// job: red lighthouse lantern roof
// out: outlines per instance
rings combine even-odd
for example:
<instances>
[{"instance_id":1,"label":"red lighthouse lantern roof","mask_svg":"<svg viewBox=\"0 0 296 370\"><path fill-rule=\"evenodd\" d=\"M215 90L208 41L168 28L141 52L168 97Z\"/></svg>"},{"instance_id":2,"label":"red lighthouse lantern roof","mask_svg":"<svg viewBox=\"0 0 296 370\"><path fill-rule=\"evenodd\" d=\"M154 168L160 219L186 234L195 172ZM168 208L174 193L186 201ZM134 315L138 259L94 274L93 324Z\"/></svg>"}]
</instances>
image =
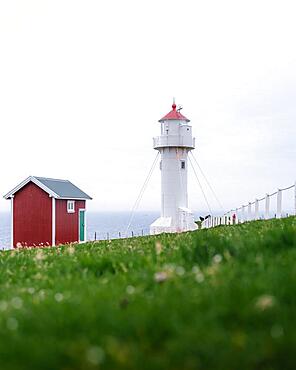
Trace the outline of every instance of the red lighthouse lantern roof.
<instances>
[{"instance_id":1,"label":"red lighthouse lantern roof","mask_svg":"<svg viewBox=\"0 0 296 370\"><path fill-rule=\"evenodd\" d=\"M169 113L159 120L159 122L162 122L168 120L182 120L187 122L191 121L185 117L185 116L181 114L179 108L178 110L174 100L172 105L172 109Z\"/></svg>"}]
</instances>

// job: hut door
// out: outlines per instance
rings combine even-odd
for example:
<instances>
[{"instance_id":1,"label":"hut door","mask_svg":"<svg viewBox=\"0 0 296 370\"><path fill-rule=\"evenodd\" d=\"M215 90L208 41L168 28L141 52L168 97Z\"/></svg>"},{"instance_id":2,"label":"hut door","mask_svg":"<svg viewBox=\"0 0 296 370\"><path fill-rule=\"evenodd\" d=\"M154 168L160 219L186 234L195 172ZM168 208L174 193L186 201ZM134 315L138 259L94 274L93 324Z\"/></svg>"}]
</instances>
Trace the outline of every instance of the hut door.
<instances>
[{"instance_id":1,"label":"hut door","mask_svg":"<svg viewBox=\"0 0 296 370\"><path fill-rule=\"evenodd\" d=\"M85 241L85 210L79 210L79 241L81 242Z\"/></svg>"}]
</instances>

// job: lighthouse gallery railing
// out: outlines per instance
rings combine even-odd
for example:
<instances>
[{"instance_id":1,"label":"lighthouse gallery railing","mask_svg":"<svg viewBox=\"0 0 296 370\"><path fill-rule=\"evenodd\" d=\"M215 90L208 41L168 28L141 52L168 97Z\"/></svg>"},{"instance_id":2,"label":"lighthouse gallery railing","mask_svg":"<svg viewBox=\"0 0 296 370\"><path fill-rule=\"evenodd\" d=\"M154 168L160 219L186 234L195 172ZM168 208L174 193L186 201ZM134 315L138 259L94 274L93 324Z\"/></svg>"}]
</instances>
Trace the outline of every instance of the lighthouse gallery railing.
<instances>
[{"instance_id":1,"label":"lighthouse gallery railing","mask_svg":"<svg viewBox=\"0 0 296 370\"><path fill-rule=\"evenodd\" d=\"M154 137L153 139L153 143L154 149L156 149L162 147L171 146L182 147L182 146L191 148L195 148L195 138L191 138L186 136L180 135L161 135L163 136Z\"/></svg>"}]
</instances>

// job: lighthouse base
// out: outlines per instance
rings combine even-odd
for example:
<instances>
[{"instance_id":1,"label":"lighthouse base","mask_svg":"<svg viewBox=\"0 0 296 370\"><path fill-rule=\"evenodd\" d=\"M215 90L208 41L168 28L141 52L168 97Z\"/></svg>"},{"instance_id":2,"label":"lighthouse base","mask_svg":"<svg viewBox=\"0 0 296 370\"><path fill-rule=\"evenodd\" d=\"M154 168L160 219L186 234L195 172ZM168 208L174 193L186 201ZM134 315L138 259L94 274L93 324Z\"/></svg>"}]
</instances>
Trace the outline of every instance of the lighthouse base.
<instances>
[{"instance_id":1,"label":"lighthouse base","mask_svg":"<svg viewBox=\"0 0 296 370\"><path fill-rule=\"evenodd\" d=\"M150 225L150 234L153 235L164 233L172 233L190 231L196 230L198 228L195 222L194 223L194 218L193 214L190 209L181 206L178 210L178 219L174 222L173 217L160 217Z\"/></svg>"}]
</instances>

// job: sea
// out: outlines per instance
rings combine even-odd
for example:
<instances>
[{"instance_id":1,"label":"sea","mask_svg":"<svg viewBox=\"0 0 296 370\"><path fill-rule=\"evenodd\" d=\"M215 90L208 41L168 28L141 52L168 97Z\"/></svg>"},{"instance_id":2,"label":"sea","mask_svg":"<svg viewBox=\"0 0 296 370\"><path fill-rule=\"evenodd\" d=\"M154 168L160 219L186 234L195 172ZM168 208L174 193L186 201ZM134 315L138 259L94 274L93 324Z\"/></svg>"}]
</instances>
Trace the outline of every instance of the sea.
<instances>
[{"instance_id":1,"label":"sea","mask_svg":"<svg viewBox=\"0 0 296 370\"><path fill-rule=\"evenodd\" d=\"M87 231L87 241L99 240L118 239L126 236L126 230L131 217L130 212L93 212L87 211L87 221L86 225ZM129 237L136 236L149 235L149 230L150 224L160 216L159 212L148 211L146 212L142 211L134 212L134 215L130 223L127 236ZM0 249L10 249L10 213L0 213ZM283 217L293 214L293 210L289 209L285 212L283 212ZM263 218L264 214L260 212L260 218ZM195 213L195 219L198 219L198 215Z\"/></svg>"},{"instance_id":2,"label":"sea","mask_svg":"<svg viewBox=\"0 0 296 370\"><path fill-rule=\"evenodd\" d=\"M87 241L100 240L123 238L126 234L126 230L131 216L130 212L87 212ZM155 219L159 217L159 212L141 212L139 211L134 213L133 220L132 218L128 232L128 237L137 236L148 235L150 225ZM0 213L0 249L6 249L10 248L10 213Z\"/></svg>"}]
</instances>

